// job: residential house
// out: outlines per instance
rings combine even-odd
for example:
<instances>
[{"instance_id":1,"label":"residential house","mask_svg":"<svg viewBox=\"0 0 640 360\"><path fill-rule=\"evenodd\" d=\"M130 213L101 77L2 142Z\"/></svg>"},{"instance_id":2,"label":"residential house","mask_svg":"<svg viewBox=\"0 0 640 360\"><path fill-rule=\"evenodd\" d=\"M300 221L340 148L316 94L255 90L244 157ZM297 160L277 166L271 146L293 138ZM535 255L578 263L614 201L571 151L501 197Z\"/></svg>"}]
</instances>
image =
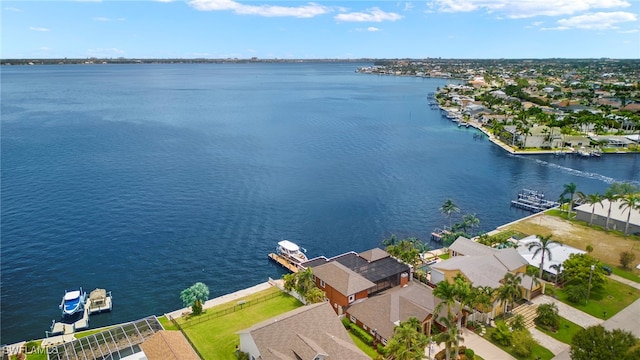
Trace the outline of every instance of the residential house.
<instances>
[{"instance_id":1,"label":"residential house","mask_svg":"<svg viewBox=\"0 0 640 360\"><path fill-rule=\"evenodd\" d=\"M561 270L558 272L556 266L563 264L565 260L567 260L571 254L584 254L586 252L567 245L554 243L548 246L549 254L545 254L545 261L543 265L543 270L554 275L558 275ZM529 250L529 244L540 241L536 235L532 235L516 241L518 245L517 249L518 253L531 265L539 268L542 256L541 251L534 257L535 249Z\"/></svg>"},{"instance_id":2,"label":"residential house","mask_svg":"<svg viewBox=\"0 0 640 360\"><path fill-rule=\"evenodd\" d=\"M563 143L561 130L559 127L539 126L534 126L529 129L529 133L526 137L525 147L530 148L559 148L563 146Z\"/></svg>"},{"instance_id":3,"label":"residential house","mask_svg":"<svg viewBox=\"0 0 640 360\"><path fill-rule=\"evenodd\" d=\"M326 302L301 307L238 332L240 339L240 351L248 353L251 360L311 359L315 360L336 359L351 359L362 360L371 359L355 345L339 319L332 310L331 305Z\"/></svg>"},{"instance_id":4,"label":"residential house","mask_svg":"<svg viewBox=\"0 0 640 360\"><path fill-rule=\"evenodd\" d=\"M615 230L624 231L627 223L627 218L629 221L628 234L640 233L640 211L638 210L628 209L623 206L621 210L622 199L611 202L606 199L602 201L602 205L598 204L585 204L575 207L576 219L590 222L592 213L593 211L593 224L600 226L604 228L608 226L606 224L610 209L611 211L609 218L609 228ZM628 214L630 210L632 214Z\"/></svg>"},{"instance_id":5,"label":"residential house","mask_svg":"<svg viewBox=\"0 0 640 360\"><path fill-rule=\"evenodd\" d=\"M538 293L541 289L541 285L534 285L531 277L525 274L528 263L514 248L497 249L480 244L464 237L459 237L449 248L450 259L431 265L430 281L434 284L444 281L453 282L456 276L461 275L475 286L486 286L496 289L502 286L502 281L508 272L522 277L520 291L523 299L528 299ZM495 299L491 313L492 317L498 315L502 312L498 299Z\"/></svg>"},{"instance_id":6,"label":"residential house","mask_svg":"<svg viewBox=\"0 0 640 360\"><path fill-rule=\"evenodd\" d=\"M430 287L415 281L411 281L404 286L392 288L361 301L355 302L346 309L346 317L373 336L376 342L381 342L384 346L392 336L396 326L412 317L416 318L422 325L422 330L427 336L431 335L432 327L435 323L433 316L435 308L441 301L433 295L433 291ZM446 308L443 308L437 317L446 316Z\"/></svg>"},{"instance_id":7,"label":"residential house","mask_svg":"<svg viewBox=\"0 0 640 360\"><path fill-rule=\"evenodd\" d=\"M337 313L342 315L342 309L353 302L389 288L407 283L411 277L411 270L409 266L392 257L385 250L375 248L361 253L350 252L328 259L324 257L319 257L302 264L306 267L311 267L316 279L316 285L323 290Z\"/></svg>"},{"instance_id":8,"label":"residential house","mask_svg":"<svg viewBox=\"0 0 640 360\"><path fill-rule=\"evenodd\" d=\"M375 288L375 284L338 262L333 261L311 268L316 279L316 283L317 287L324 291L328 300L338 314L342 314L342 309L357 300L367 298L371 289Z\"/></svg>"}]
</instances>

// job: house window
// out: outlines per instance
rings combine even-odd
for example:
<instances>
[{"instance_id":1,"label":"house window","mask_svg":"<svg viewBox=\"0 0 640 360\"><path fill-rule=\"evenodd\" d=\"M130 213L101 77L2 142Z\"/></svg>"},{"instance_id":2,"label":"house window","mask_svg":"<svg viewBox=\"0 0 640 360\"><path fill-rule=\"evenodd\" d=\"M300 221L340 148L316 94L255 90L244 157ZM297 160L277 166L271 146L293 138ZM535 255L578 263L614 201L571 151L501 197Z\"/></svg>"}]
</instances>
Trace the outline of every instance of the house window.
<instances>
[{"instance_id":1,"label":"house window","mask_svg":"<svg viewBox=\"0 0 640 360\"><path fill-rule=\"evenodd\" d=\"M354 323L356 323L356 319L352 314L350 317L350 320Z\"/></svg>"},{"instance_id":2,"label":"house window","mask_svg":"<svg viewBox=\"0 0 640 360\"><path fill-rule=\"evenodd\" d=\"M349 303L351 303L355 301L355 295L349 295L348 300Z\"/></svg>"},{"instance_id":3,"label":"house window","mask_svg":"<svg viewBox=\"0 0 640 360\"><path fill-rule=\"evenodd\" d=\"M323 288L325 288L325 282L322 280L320 280L320 286Z\"/></svg>"},{"instance_id":4,"label":"house window","mask_svg":"<svg viewBox=\"0 0 640 360\"><path fill-rule=\"evenodd\" d=\"M375 335L375 329L370 329L370 331L369 331L371 335Z\"/></svg>"},{"instance_id":5,"label":"house window","mask_svg":"<svg viewBox=\"0 0 640 360\"><path fill-rule=\"evenodd\" d=\"M367 326L363 324L363 328L364 330L368 330L368 327Z\"/></svg>"},{"instance_id":6,"label":"house window","mask_svg":"<svg viewBox=\"0 0 640 360\"><path fill-rule=\"evenodd\" d=\"M338 309L336 308L338 308L338 304L336 303L334 303L334 308Z\"/></svg>"},{"instance_id":7,"label":"house window","mask_svg":"<svg viewBox=\"0 0 640 360\"><path fill-rule=\"evenodd\" d=\"M384 344L386 347L387 343L387 340L386 339L382 339L383 346Z\"/></svg>"}]
</instances>

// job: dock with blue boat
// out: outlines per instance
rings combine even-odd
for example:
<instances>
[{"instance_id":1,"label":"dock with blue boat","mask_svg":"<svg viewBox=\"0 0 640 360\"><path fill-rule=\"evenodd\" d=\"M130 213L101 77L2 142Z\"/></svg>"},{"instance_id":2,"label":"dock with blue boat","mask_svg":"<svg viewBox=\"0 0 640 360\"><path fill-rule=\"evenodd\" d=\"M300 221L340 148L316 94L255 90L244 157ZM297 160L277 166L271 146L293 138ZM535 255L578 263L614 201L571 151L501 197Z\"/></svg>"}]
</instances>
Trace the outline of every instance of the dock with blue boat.
<instances>
[{"instance_id":1,"label":"dock with blue boat","mask_svg":"<svg viewBox=\"0 0 640 360\"><path fill-rule=\"evenodd\" d=\"M112 310L112 299L111 292L97 288L90 293L88 297L81 287L79 290L70 291L66 291L59 306L62 313L62 321L57 321L53 320L49 331L45 332L46 337L43 341L42 346L49 346L59 344L73 339L73 335L75 332L89 328L89 319L91 315Z\"/></svg>"}]
</instances>

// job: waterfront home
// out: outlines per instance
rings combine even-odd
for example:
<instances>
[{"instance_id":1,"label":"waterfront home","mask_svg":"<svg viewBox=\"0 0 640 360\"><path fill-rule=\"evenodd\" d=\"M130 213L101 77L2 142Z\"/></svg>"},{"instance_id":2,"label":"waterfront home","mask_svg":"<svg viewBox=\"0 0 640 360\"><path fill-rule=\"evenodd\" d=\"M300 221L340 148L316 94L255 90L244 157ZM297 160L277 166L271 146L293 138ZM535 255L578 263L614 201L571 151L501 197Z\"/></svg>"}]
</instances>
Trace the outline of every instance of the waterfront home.
<instances>
[{"instance_id":1,"label":"waterfront home","mask_svg":"<svg viewBox=\"0 0 640 360\"><path fill-rule=\"evenodd\" d=\"M375 284L338 262L328 262L328 263L312 268L313 273L316 279L316 286L323 291L330 304L331 304L338 315L342 314L343 308L357 300L363 299L368 297L369 293L375 286Z\"/></svg>"},{"instance_id":2,"label":"waterfront home","mask_svg":"<svg viewBox=\"0 0 640 360\"><path fill-rule=\"evenodd\" d=\"M524 144L524 147L529 148L561 148L563 145L563 138L560 127L538 126L534 126L529 129L529 133Z\"/></svg>"},{"instance_id":3,"label":"waterfront home","mask_svg":"<svg viewBox=\"0 0 640 360\"><path fill-rule=\"evenodd\" d=\"M613 202L605 199L600 203L592 204L585 204L575 207L576 219L587 222L591 222L596 225L606 228L607 218L610 212L608 228L621 231L625 231L627 224L627 219L629 219L628 234L640 233L640 210L628 209L624 207L621 209L622 200L617 200ZM593 212L593 221L592 217Z\"/></svg>"},{"instance_id":4,"label":"waterfront home","mask_svg":"<svg viewBox=\"0 0 640 360\"><path fill-rule=\"evenodd\" d=\"M275 360L284 359L347 359L362 360L371 359L355 345L341 322L327 302L323 302L302 307L259 323L247 329L238 332L240 340L240 351L250 354L249 359Z\"/></svg>"},{"instance_id":5,"label":"waterfront home","mask_svg":"<svg viewBox=\"0 0 640 360\"><path fill-rule=\"evenodd\" d=\"M386 251L377 248L359 253L349 252L328 259L322 256L311 260L302 266L311 267L318 287L323 290L337 313L342 314L343 308L357 300L365 298L373 294L395 286L405 284L411 279L411 267L392 257Z\"/></svg>"},{"instance_id":6,"label":"waterfront home","mask_svg":"<svg viewBox=\"0 0 640 360\"><path fill-rule=\"evenodd\" d=\"M431 288L415 281L411 281L404 286L392 288L361 301L355 302L346 309L346 317L361 328L370 333L376 341L386 345L393 335L394 328L412 317L418 319L422 326L422 330L427 336L431 335L434 318L434 309L442 301L435 297ZM436 317L446 316L447 308L443 307L441 311Z\"/></svg>"},{"instance_id":7,"label":"waterfront home","mask_svg":"<svg viewBox=\"0 0 640 360\"><path fill-rule=\"evenodd\" d=\"M529 299L541 292L542 284L534 285L531 277L525 274L528 263L514 248L498 249L486 246L464 237L459 237L449 248L450 259L431 265L430 282L437 285L441 281L453 282L456 276L460 275L467 280L474 286L486 286L496 289L502 286L502 281L507 273L514 274L522 278L520 289L521 299ZM492 318L502 313L502 308L497 297L493 303L492 309L488 311Z\"/></svg>"},{"instance_id":8,"label":"waterfront home","mask_svg":"<svg viewBox=\"0 0 640 360\"><path fill-rule=\"evenodd\" d=\"M557 267L562 265L570 256L572 254L584 254L586 252L570 246L562 244L553 243L548 246L549 254L545 254L545 261L543 267L543 271L555 275L562 271L557 271ZM536 235L531 235L517 241L518 246L517 249L518 253L532 266L538 267L539 269L542 255L541 251L534 257L535 249L529 250L529 244L541 241Z\"/></svg>"}]
</instances>

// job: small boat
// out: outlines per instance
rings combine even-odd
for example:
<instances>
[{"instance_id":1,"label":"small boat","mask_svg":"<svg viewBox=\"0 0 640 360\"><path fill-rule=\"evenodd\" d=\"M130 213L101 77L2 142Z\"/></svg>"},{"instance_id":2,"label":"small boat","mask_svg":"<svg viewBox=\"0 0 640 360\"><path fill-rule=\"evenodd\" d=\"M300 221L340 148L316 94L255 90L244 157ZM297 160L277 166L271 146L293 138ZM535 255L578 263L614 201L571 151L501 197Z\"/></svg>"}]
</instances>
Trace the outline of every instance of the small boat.
<instances>
[{"instance_id":1,"label":"small boat","mask_svg":"<svg viewBox=\"0 0 640 360\"><path fill-rule=\"evenodd\" d=\"M304 253L305 250L300 248L299 246L292 242L287 240L283 240L279 242L276 248L276 254L286 259L294 264L298 265L309 260Z\"/></svg>"},{"instance_id":2,"label":"small boat","mask_svg":"<svg viewBox=\"0 0 640 360\"><path fill-rule=\"evenodd\" d=\"M62 301L59 307L61 309L63 317L66 316L71 316L75 314L84 310L84 306L86 302L86 293L80 288L79 290L69 291L65 291L65 295L63 296Z\"/></svg>"}]
</instances>

